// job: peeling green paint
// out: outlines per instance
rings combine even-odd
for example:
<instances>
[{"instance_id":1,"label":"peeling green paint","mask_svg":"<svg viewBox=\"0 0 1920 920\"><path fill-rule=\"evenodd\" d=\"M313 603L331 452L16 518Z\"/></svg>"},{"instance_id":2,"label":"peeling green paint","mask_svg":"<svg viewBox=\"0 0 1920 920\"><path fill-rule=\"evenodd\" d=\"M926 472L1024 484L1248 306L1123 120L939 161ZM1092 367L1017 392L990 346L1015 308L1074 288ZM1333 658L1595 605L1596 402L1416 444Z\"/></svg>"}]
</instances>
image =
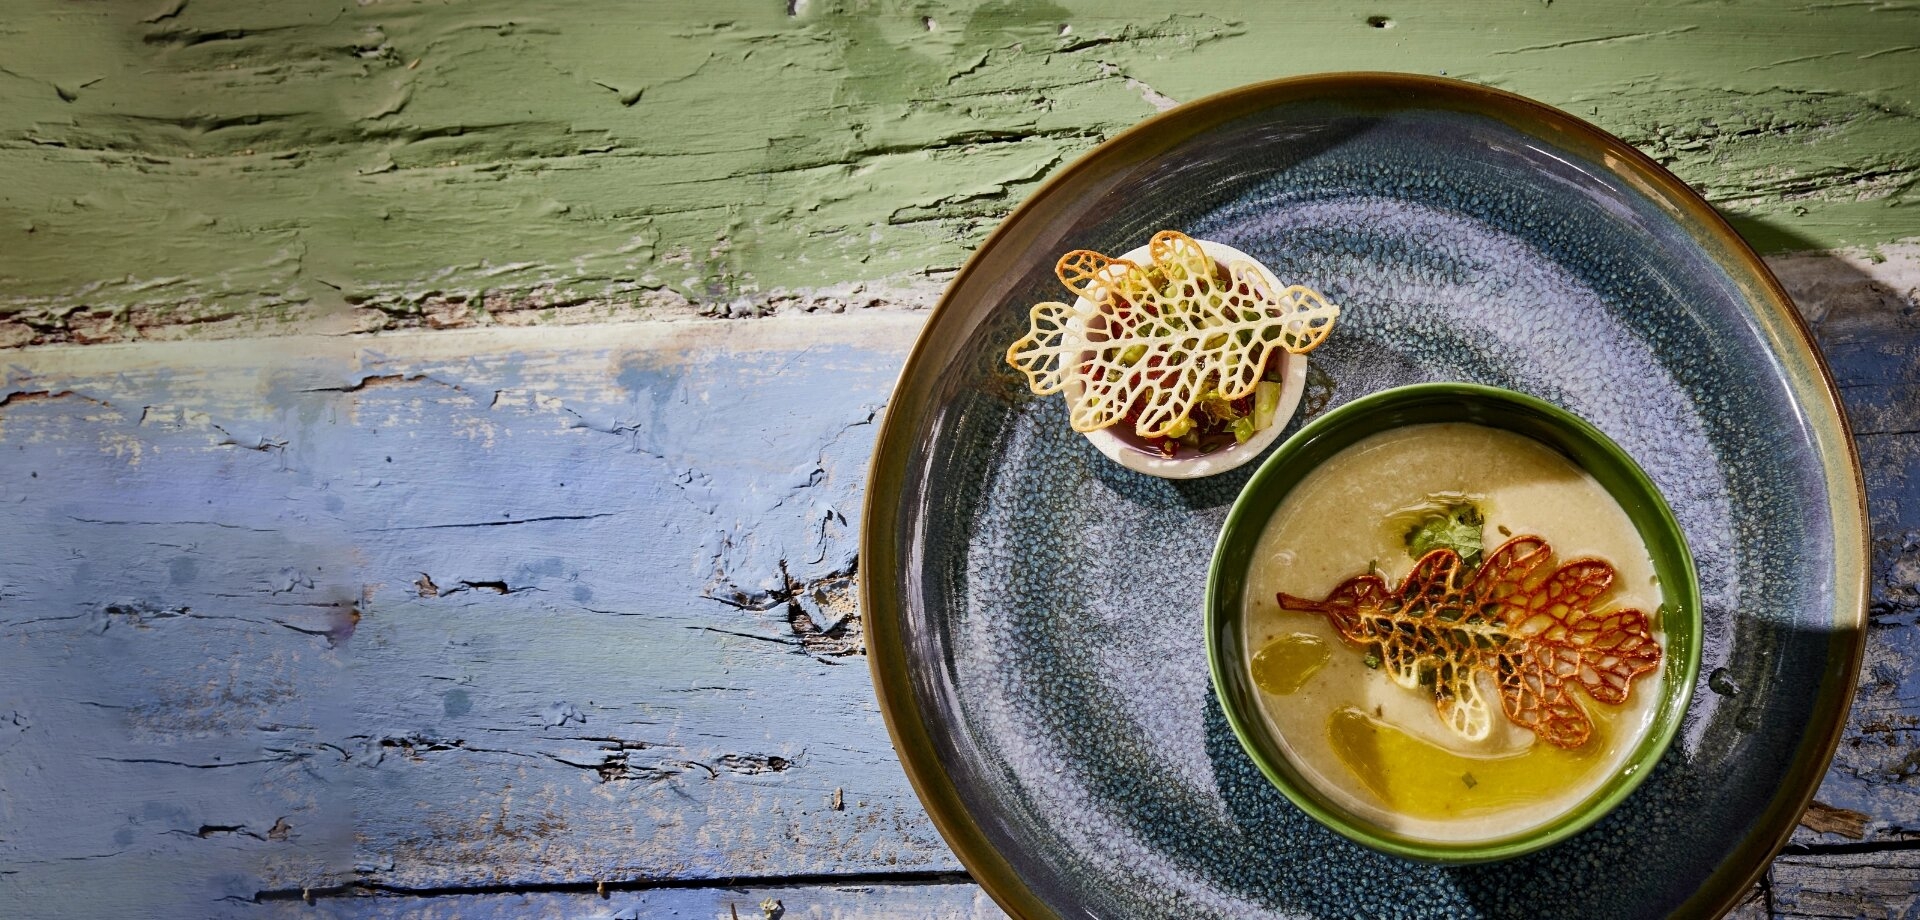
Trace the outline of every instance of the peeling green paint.
<instances>
[{"instance_id":1,"label":"peeling green paint","mask_svg":"<svg viewBox=\"0 0 1920 920\"><path fill-rule=\"evenodd\" d=\"M712 2L639 6L602 2L479 0L453 3L158 0L150 4L21 0L0 30L0 308L0 344L187 334L195 322L245 334L299 322L334 331L471 320L539 322L554 310L591 319L747 302L749 310L826 287L888 282L925 292L959 264L988 229L1052 170L1163 105L1269 77L1328 70L1380 69L1443 73L1524 93L1575 112L1643 147L1717 202L1752 240L1771 251L1882 243L1919 235L1920 7L1899 3L1498 3L1222 2L1171 16L1147 3L957 3Z\"/></svg>"}]
</instances>

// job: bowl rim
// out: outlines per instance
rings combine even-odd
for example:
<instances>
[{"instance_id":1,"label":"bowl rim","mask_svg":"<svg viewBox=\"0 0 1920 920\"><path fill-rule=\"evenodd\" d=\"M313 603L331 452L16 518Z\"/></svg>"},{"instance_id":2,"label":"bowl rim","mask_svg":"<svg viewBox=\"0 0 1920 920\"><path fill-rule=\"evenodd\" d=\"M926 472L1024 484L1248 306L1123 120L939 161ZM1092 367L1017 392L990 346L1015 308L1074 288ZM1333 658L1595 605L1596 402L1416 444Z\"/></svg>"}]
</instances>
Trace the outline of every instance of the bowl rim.
<instances>
[{"instance_id":1,"label":"bowl rim","mask_svg":"<svg viewBox=\"0 0 1920 920\"><path fill-rule=\"evenodd\" d=\"M929 315L907 358L887 409L880 417L862 505L859 594L871 676L883 722L911 787L932 823L963 867L1004 912L1021 919L1060 917L991 841L979 815L972 814L940 755L911 671L900 611L909 604L897 577L913 525L908 509L925 501L910 461L912 439L933 423L933 372L947 365L978 318L955 305L972 278L1000 273L1034 242L1025 224L1073 196L1090 192L1107 176L1170 151L1186 138L1264 108L1350 94L1438 107L1503 121L1522 133L1556 139L1668 210L1737 285L1797 398L1819 416L1808 420L1829 497L1826 514L1834 534L1832 645L1810 722L1791 755L1779 792L1767 803L1732 852L1674 910L1683 915L1720 916L1744 899L1788 840L1814 796L1843 736L1865 649L1871 535L1859 453L1830 369L1806 322L1764 261L1716 210L1673 173L1623 140L1573 114L1516 93L1446 77L1391 71L1340 71L1290 76L1237 86L1159 113L1109 138L1054 173L999 223L967 259Z\"/></svg>"},{"instance_id":2,"label":"bowl rim","mask_svg":"<svg viewBox=\"0 0 1920 920\"><path fill-rule=\"evenodd\" d=\"M1519 391L1468 382L1426 382L1380 390L1329 410L1306 424L1263 462L1232 504L1217 540L1207 575L1204 622L1209 672L1214 694L1242 748L1265 777L1293 803L1322 824L1353 841L1396 856L1442 864L1468 864L1509 859L1556 845L1595 824L1625 800L1650 774L1671 745L1690 704L1699 670L1703 629L1698 573L1682 527L1654 482L1623 448L1581 416L1546 400ZM1650 729L1602 785L1570 809L1526 831L1485 840L1451 842L1428 840L1386 830L1330 801L1283 761L1276 764L1261 742L1281 747L1261 714L1244 710L1250 678L1244 660L1243 626L1246 578L1230 567L1230 559L1250 557L1273 512L1312 470L1367 438L1396 429L1437 422L1461 421L1511 431L1498 421L1475 416L1474 408L1491 406L1540 418L1561 438L1597 452L1613 468L1605 472L1589 469L1563 446L1525 432L1514 432L1543 444L1596 478L1628 515L1662 578L1663 684ZM1381 417L1396 410L1435 405L1460 409L1461 418L1398 420ZM1677 584L1663 574L1674 569L1682 575Z\"/></svg>"}]
</instances>

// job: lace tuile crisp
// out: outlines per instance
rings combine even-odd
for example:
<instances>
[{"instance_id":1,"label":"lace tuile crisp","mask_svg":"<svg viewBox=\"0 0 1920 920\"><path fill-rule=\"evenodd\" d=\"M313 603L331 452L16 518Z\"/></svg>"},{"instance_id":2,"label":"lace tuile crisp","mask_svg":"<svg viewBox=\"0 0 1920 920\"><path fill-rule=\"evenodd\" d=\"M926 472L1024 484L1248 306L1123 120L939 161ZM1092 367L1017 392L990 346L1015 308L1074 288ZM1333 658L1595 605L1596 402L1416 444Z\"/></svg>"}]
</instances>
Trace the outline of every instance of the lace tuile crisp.
<instances>
[{"instance_id":1,"label":"lace tuile crisp","mask_svg":"<svg viewBox=\"0 0 1920 920\"><path fill-rule=\"evenodd\" d=\"M1009 348L1006 361L1027 376L1032 391L1043 396L1067 389L1072 428L1083 433L1106 428L1136 412L1135 433L1142 438L1161 437L1190 415L1208 385L1228 401L1251 393L1262 377L1272 348L1302 355L1318 346L1330 332L1341 309L1310 288L1297 285L1274 291L1265 272L1252 262L1237 260L1221 269L1197 241L1175 230L1156 233L1149 245L1150 265L1142 266L1087 250L1076 250L1059 259L1055 274L1078 299L1074 305L1046 301L1031 308L1029 332Z\"/></svg>"},{"instance_id":2,"label":"lace tuile crisp","mask_svg":"<svg viewBox=\"0 0 1920 920\"><path fill-rule=\"evenodd\" d=\"M1394 682L1409 689L1430 686L1437 710L1450 729L1467 740L1482 740L1491 732L1492 714L1476 676L1483 671L1492 675L1506 717L1552 745L1576 749L1590 738L1593 722L1572 691L1578 685L1596 702L1617 705L1628 700L1633 679L1659 665L1663 653L1643 612L1630 608L1595 614L1595 602L1611 587L1615 569L1603 559L1577 559L1536 580L1531 576L1551 559L1551 546L1537 536L1519 536L1497 548L1468 579L1460 556L1451 549L1436 549L1422 556L1395 591L1377 574L1354 575L1318 602L1283 593L1277 596L1283 609L1324 614L1348 644L1378 655L1381 666Z\"/></svg>"}]
</instances>

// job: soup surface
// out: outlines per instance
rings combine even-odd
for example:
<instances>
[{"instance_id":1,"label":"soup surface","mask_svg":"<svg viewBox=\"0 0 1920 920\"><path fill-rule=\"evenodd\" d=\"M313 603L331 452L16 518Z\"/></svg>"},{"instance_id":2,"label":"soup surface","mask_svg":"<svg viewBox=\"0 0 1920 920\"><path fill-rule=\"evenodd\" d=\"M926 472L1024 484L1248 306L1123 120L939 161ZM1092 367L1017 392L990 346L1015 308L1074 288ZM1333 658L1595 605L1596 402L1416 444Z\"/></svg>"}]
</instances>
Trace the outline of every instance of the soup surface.
<instances>
[{"instance_id":1,"label":"soup surface","mask_svg":"<svg viewBox=\"0 0 1920 920\"><path fill-rule=\"evenodd\" d=\"M1523 435L1466 422L1400 428L1363 439L1307 475L1278 507L1256 548L1245 609L1250 671L1260 689L1260 708L1295 766L1321 792L1349 811L1385 829L1431 841L1478 842L1529 830L1571 810L1614 774L1648 730L1662 689L1660 665L1634 677L1624 703L1602 704L1576 685L1569 694L1592 721L1591 735L1575 747L1554 745L1507 718L1491 673L1473 676L1492 714L1485 737L1471 741L1440 715L1427 675L1412 689L1395 682L1378 654L1348 642L1326 614L1282 609L1278 593L1320 600L1352 577L1376 570L1389 589L1397 587L1435 542L1460 552L1468 567L1483 560L1511 538L1535 535L1550 544L1553 557L1533 574L1537 579L1576 559L1600 559L1614 567L1613 585L1590 604L1591 616L1635 608L1646 615L1654 640L1664 646L1660 631L1661 592L1645 547L1625 512L1599 483L1555 451Z\"/></svg>"}]
</instances>

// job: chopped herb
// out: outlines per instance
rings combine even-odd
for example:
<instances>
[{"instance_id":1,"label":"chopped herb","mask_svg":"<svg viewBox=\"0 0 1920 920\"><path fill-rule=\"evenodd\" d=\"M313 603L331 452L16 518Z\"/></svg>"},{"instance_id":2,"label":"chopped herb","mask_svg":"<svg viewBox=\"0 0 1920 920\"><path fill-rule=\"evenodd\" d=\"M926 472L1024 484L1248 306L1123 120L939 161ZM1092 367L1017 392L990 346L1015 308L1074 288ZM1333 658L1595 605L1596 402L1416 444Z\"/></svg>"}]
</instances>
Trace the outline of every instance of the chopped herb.
<instances>
[{"instance_id":1,"label":"chopped herb","mask_svg":"<svg viewBox=\"0 0 1920 920\"><path fill-rule=\"evenodd\" d=\"M1365 666L1370 669L1378 669L1381 665L1381 660L1377 652L1369 651L1364 660Z\"/></svg>"},{"instance_id":2,"label":"chopped herb","mask_svg":"<svg viewBox=\"0 0 1920 920\"><path fill-rule=\"evenodd\" d=\"M1198 410L1213 422L1230 423L1238 416L1232 405L1232 401L1227 399L1209 385L1205 392L1197 399Z\"/></svg>"},{"instance_id":3,"label":"chopped herb","mask_svg":"<svg viewBox=\"0 0 1920 920\"><path fill-rule=\"evenodd\" d=\"M1470 772L1462 775L1462 781L1465 786L1470 789L1474 788L1479 784Z\"/></svg>"},{"instance_id":4,"label":"chopped herb","mask_svg":"<svg viewBox=\"0 0 1920 920\"><path fill-rule=\"evenodd\" d=\"M1443 504L1422 515L1421 519L1407 530L1405 538L1410 556L1417 560L1433 550L1441 548L1451 549L1458 554L1469 568L1478 566L1483 550L1483 532L1484 518L1478 506L1471 502Z\"/></svg>"},{"instance_id":5,"label":"chopped herb","mask_svg":"<svg viewBox=\"0 0 1920 920\"><path fill-rule=\"evenodd\" d=\"M1504 525L1499 525L1497 528L1500 534L1504 537L1511 537L1512 533L1508 527Z\"/></svg>"}]
</instances>

